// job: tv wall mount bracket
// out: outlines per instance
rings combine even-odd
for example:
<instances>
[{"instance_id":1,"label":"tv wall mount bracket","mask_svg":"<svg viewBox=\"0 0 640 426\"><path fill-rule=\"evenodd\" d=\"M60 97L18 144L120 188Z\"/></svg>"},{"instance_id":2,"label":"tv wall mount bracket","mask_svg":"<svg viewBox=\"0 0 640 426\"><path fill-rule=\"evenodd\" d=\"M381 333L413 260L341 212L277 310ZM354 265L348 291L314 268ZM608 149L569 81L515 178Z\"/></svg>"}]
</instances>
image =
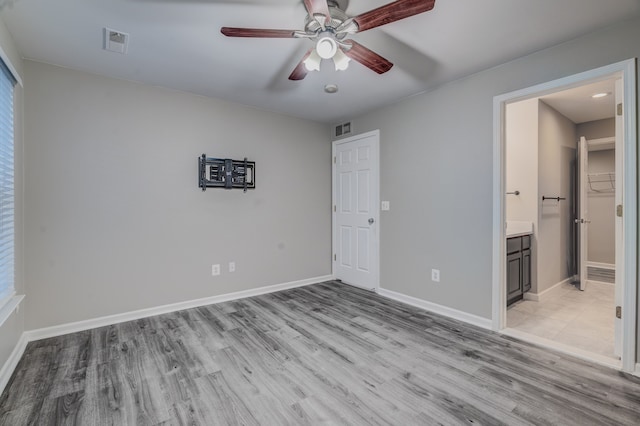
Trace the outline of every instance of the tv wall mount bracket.
<instances>
[{"instance_id":1,"label":"tv wall mount bracket","mask_svg":"<svg viewBox=\"0 0 640 426\"><path fill-rule=\"evenodd\" d=\"M199 180L198 186L204 191L208 188L241 189L245 192L249 189L255 189L255 162L248 161L246 157L242 160L238 160L215 158L208 157L203 153L198 159Z\"/></svg>"}]
</instances>

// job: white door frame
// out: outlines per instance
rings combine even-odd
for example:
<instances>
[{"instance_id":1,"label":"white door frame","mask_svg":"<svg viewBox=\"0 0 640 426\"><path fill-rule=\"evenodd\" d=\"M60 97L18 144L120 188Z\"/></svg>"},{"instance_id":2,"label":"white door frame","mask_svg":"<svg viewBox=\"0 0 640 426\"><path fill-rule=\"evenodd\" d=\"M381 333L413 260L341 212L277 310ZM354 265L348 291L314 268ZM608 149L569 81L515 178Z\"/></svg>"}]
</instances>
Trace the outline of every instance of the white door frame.
<instances>
[{"instance_id":1,"label":"white door frame","mask_svg":"<svg viewBox=\"0 0 640 426\"><path fill-rule=\"evenodd\" d=\"M492 295L492 328L496 331L502 331L506 324L506 257L505 170L506 166L505 153L505 112L507 104L532 98L598 81L621 76L623 80L624 118L623 212L624 242L624 253L620 267L622 271L623 299L622 314L622 343L621 366L623 371L633 372L635 368L636 352L637 275L638 254L637 247L637 176L638 172L636 120L636 58L624 61L556 80L494 97L493 105L494 129L493 196Z\"/></svg>"},{"instance_id":2,"label":"white door frame","mask_svg":"<svg viewBox=\"0 0 640 426\"><path fill-rule=\"evenodd\" d=\"M377 226L377 231L374 235L374 252L371 257L373 266L372 269L374 276L374 291L378 293L380 286L380 231L381 227L380 220L380 159L380 143L379 130L375 130L369 132L334 141L332 143L332 205L331 209L332 213L332 274L335 279L336 275L336 266L337 240L336 217L335 205L337 205L336 176L336 150L338 145L369 137L374 137L374 146L373 148L376 152L377 163L375 165L378 171L375 176L378 193L374 194L375 208L375 219Z\"/></svg>"}]
</instances>

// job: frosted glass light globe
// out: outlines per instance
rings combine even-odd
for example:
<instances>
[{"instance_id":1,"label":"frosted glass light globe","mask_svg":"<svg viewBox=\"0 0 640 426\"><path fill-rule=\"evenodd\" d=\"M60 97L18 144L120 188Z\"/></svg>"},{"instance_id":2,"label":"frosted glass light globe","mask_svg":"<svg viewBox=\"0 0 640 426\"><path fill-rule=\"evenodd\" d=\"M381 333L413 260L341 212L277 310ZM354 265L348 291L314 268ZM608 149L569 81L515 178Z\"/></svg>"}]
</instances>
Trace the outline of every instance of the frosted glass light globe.
<instances>
[{"instance_id":1,"label":"frosted glass light globe","mask_svg":"<svg viewBox=\"0 0 640 426\"><path fill-rule=\"evenodd\" d=\"M328 59L332 58L335 54L337 50L337 44L332 38L328 37L324 37L319 39L316 45L316 50L319 56L324 59Z\"/></svg>"}]
</instances>

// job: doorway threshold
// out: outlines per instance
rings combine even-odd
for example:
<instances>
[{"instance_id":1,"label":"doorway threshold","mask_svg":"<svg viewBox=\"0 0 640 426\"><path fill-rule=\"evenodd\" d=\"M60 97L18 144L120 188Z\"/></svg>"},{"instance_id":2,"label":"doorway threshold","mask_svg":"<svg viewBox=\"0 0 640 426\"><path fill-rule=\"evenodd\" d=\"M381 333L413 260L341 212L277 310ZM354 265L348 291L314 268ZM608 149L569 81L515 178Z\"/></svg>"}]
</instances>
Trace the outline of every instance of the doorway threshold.
<instances>
[{"instance_id":1,"label":"doorway threshold","mask_svg":"<svg viewBox=\"0 0 640 426\"><path fill-rule=\"evenodd\" d=\"M512 328L506 328L499 331L499 333L530 343L537 346L549 349L576 357L576 358L618 370L622 370L622 364L621 360L598 354L561 343Z\"/></svg>"}]
</instances>

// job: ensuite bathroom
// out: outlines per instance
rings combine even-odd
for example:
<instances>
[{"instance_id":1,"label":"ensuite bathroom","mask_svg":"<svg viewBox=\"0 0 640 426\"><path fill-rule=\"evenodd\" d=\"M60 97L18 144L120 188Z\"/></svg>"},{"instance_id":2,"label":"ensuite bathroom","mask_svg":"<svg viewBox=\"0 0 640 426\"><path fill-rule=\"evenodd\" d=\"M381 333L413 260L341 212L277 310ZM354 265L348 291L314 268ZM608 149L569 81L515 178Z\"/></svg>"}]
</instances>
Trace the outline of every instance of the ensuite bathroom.
<instances>
[{"instance_id":1,"label":"ensuite bathroom","mask_svg":"<svg viewBox=\"0 0 640 426\"><path fill-rule=\"evenodd\" d=\"M619 361L620 341L620 325L616 321L616 298L620 297L620 283L616 283L616 252L621 239L621 225L617 221L616 209L621 192L616 180L620 172L620 152L616 153L616 78L606 80L547 95L508 104L506 110L506 244L507 328L529 335L531 341L566 349L608 362Z\"/></svg>"}]
</instances>

